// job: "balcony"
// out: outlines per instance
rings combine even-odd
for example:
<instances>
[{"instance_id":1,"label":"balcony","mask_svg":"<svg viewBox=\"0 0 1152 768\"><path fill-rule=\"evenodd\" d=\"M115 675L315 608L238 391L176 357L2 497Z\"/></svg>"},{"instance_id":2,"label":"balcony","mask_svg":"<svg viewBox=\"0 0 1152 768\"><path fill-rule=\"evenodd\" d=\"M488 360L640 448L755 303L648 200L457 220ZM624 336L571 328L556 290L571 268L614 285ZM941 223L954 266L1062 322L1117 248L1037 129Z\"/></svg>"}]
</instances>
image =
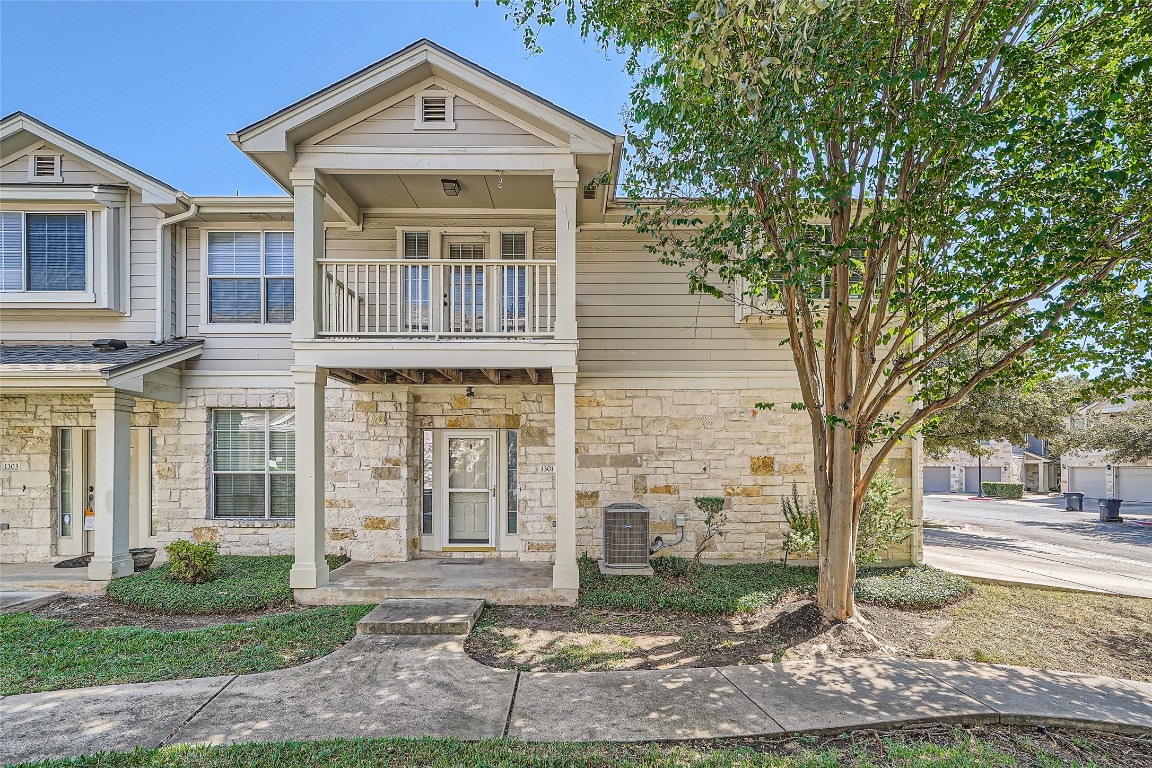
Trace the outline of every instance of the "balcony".
<instances>
[{"instance_id":1,"label":"balcony","mask_svg":"<svg viewBox=\"0 0 1152 768\"><path fill-rule=\"evenodd\" d=\"M375 338L476 339L553 339L556 334L557 306L556 261L536 259L318 259L319 303L317 310L317 337L365 339Z\"/></svg>"}]
</instances>

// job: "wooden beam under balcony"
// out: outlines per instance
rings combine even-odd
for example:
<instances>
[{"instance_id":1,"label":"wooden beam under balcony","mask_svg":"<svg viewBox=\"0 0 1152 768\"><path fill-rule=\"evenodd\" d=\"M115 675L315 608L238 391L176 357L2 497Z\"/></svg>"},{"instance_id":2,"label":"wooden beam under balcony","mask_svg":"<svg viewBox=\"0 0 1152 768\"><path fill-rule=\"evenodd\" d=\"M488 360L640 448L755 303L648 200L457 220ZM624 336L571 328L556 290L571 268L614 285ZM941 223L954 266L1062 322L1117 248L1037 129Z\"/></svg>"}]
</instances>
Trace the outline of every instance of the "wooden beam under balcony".
<instances>
[{"instance_id":1,"label":"wooden beam under balcony","mask_svg":"<svg viewBox=\"0 0 1152 768\"><path fill-rule=\"evenodd\" d=\"M498 369L494 368L476 369L378 369L356 368L331 368L328 373L332 378L353 386L374 385L397 385L401 386L422 385L440 386L449 385L480 385L525 386L551 383L549 369Z\"/></svg>"},{"instance_id":2,"label":"wooden beam under balcony","mask_svg":"<svg viewBox=\"0 0 1152 768\"><path fill-rule=\"evenodd\" d=\"M410 370L408 369L394 369L394 374L412 384L425 384L427 379L426 372L422 369Z\"/></svg>"},{"instance_id":3,"label":"wooden beam under balcony","mask_svg":"<svg viewBox=\"0 0 1152 768\"><path fill-rule=\"evenodd\" d=\"M501 378L501 372L495 369L481 369L481 373L493 384L497 385L500 384Z\"/></svg>"},{"instance_id":4,"label":"wooden beam under balcony","mask_svg":"<svg viewBox=\"0 0 1152 768\"><path fill-rule=\"evenodd\" d=\"M539 372L535 369L526 369L526 373L528 378L533 385L539 384Z\"/></svg>"},{"instance_id":5,"label":"wooden beam under balcony","mask_svg":"<svg viewBox=\"0 0 1152 768\"><path fill-rule=\"evenodd\" d=\"M460 370L454 369L436 369L437 372L453 383L458 384L463 384L463 376Z\"/></svg>"}]
</instances>

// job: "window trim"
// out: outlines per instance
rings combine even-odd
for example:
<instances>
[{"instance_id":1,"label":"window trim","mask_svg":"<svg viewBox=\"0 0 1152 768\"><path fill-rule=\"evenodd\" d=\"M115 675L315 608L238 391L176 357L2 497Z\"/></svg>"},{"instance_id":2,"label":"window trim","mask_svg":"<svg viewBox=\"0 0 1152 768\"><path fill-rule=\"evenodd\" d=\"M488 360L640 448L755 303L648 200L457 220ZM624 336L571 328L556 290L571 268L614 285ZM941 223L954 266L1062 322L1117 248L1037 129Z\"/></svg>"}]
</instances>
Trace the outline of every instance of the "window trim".
<instances>
[{"instance_id":1,"label":"window trim","mask_svg":"<svg viewBox=\"0 0 1152 768\"><path fill-rule=\"evenodd\" d=\"M3 302L16 304L52 302L70 303L95 302L94 278L95 264L94 252L95 236L95 217L92 210L70 207L41 209L30 208L10 209L2 209L0 213L18 213L21 217L21 269L22 285L20 289L0 290L0 298ZM28 231L27 218L30 215L84 215L84 253L85 285L83 289L67 291L35 290L28 289ZM104 218L105 228L109 228L110 216Z\"/></svg>"},{"instance_id":2,"label":"window trim","mask_svg":"<svg viewBox=\"0 0 1152 768\"><path fill-rule=\"evenodd\" d=\"M454 100L455 94L449 91L437 88L429 88L415 93L414 119L413 130L439 131L456 130L456 125L454 118ZM423 103L425 98L445 98L445 121L425 122L424 117Z\"/></svg>"},{"instance_id":3,"label":"window trim","mask_svg":"<svg viewBox=\"0 0 1152 768\"><path fill-rule=\"evenodd\" d=\"M294 408L266 408L225 407L209 409L208 475L208 520L250 521L255 524L280 523L294 523L294 509L292 516L278 517L271 517L272 496L271 491L271 477L275 475L292 477L295 483L296 470L274 472L268 469L268 455L270 450L269 427L272 414L283 413L296 413ZM254 471L235 471L229 470L217 471L216 466L215 438L217 430L216 414L228 411L258 411L264 413L264 441L265 469L258 473ZM261 474L264 478L265 491L264 496L264 515L260 517L252 517L229 515L218 515L216 511L216 478L218 474L237 475L250 475ZM295 422L293 422L293 454L295 454Z\"/></svg>"},{"instance_id":4,"label":"window trim","mask_svg":"<svg viewBox=\"0 0 1152 768\"><path fill-rule=\"evenodd\" d=\"M211 323L209 284L211 277L208 273L208 241L210 233L228 233L259 232L261 240L261 316L264 317L267 310L266 303L266 282L269 276L265 274L265 235L268 233L295 232L291 226L254 228L246 225L215 225L197 230L200 285L199 334L205 335L218 334L224 335L229 334L291 335L293 322L281 323ZM293 264L293 283L294 305L298 299L295 293L296 285L295 264ZM289 276L273 274L272 278L284 278Z\"/></svg>"}]
</instances>

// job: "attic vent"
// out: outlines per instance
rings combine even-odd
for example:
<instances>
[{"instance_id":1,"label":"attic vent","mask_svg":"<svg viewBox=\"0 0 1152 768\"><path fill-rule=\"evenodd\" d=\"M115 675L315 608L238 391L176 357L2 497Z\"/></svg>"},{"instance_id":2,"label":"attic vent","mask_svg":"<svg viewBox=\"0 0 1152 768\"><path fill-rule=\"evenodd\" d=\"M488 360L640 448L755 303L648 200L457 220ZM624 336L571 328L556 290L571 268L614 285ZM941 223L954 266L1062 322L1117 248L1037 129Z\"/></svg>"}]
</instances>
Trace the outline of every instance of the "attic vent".
<instances>
[{"instance_id":1,"label":"attic vent","mask_svg":"<svg viewBox=\"0 0 1152 768\"><path fill-rule=\"evenodd\" d=\"M415 102L415 115L414 128L419 129L444 130L450 130L455 128L453 94L442 90L430 90L418 95Z\"/></svg>"},{"instance_id":2,"label":"attic vent","mask_svg":"<svg viewBox=\"0 0 1152 768\"><path fill-rule=\"evenodd\" d=\"M583 198L587 200L592 200L596 199L597 195L597 188L594 184L590 186L585 186L583 192Z\"/></svg>"},{"instance_id":3,"label":"attic vent","mask_svg":"<svg viewBox=\"0 0 1152 768\"><path fill-rule=\"evenodd\" d=\"M32 155L29 164L29 179L36 181L62 181L60 166L61 160L59 155Z\"/></svg>"},{"instance_id":4,"label":"attic vent","mask_svg":"<svg viewBox=\"0 0 1152 768\"><path fill-rule=\"evenodd\" d=\"M426 123L442 123L447 122L447 99L444 97L424 97L422 100L422 121Z\"/></svg>"}]
</instances>

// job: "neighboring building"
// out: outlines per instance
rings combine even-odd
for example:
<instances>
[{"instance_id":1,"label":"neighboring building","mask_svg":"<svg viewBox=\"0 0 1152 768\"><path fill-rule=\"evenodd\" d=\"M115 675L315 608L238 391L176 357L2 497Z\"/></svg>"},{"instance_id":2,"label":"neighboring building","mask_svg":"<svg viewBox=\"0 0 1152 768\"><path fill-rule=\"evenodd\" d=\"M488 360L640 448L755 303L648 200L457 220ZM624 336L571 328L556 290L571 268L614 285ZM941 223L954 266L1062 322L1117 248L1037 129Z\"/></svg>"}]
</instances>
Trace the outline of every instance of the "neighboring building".
<instances>
[{"instance_id":1,"label":"neighboring building","mask_svg":"<svg viewBox=\"0 0 1152 768\"><path fill-rule=\"evenodd\" d=\"M978 457L953 449L945 459L936 459L926 456L923 461L923 492L928 493L979 493L981 482L1014 482L1023 483L1027 492L1044 493L1058 488L1057 461L1049 455L1047 442L1029 436L1027 446L1015 446L1007 441L988 441L989 455Z\"/></svg>"},{"instance_id":2,"label":"neighboring building","mask_svg":"<svg viewBox=\"0 0 1152 768\"><path fill-rule=\"evenodd\" d=\"M1152 503L1152 460L1138 463L1113 463L1103 451L1076 451L1060 456L1061 472L1063 480L1061 491L1080 492L1089 498L1117 498L1132 502ZM1133 401L1129 400L1119 404L1101 403L1085 407L1077 415L1072 417L1071 426L1073 430L1086 428L1089 417L1110 418L1126 411L1132 407Z\"/></svg>"},{"instance_id":3,"label":"neighboring building","mask_svg":"<svg viewBox=\"0 0 1152 768\"><path fill-rule=\"evenodd\" d=\"M813 468L806 415L756 410L756 402L800 400L780 319L733 311L732 303L688 294L682 273L663 266L624 219L629 209L595 181L620 163L621 139L424 40L230 136L290 197L191 197L22 113L1 121L0 402L0 560L43 561L94 551L89 576L107 579L130 571L127 546L164 544L177 538L218 541L227 553L296 553L292 585L308 589L326 583L325 549L369 561L481 556L553 563L553 587L566 595L577 586L577 555L601 553L603 505L636 500L652 510L652 534L674 534L676 513L689 517L682 553L689 553L702 525L691 498L722 494L730 499L728 531L707 554L716 559L777 559L785 526L778 501L794 484L808 493ZM890 459L918 517L916 445L907 445ZM913 539L890 559L914 561L920 544ZM124 340L126 349L96 350L96 339Z\"/></svg>"}]
</instances>

